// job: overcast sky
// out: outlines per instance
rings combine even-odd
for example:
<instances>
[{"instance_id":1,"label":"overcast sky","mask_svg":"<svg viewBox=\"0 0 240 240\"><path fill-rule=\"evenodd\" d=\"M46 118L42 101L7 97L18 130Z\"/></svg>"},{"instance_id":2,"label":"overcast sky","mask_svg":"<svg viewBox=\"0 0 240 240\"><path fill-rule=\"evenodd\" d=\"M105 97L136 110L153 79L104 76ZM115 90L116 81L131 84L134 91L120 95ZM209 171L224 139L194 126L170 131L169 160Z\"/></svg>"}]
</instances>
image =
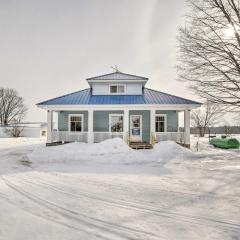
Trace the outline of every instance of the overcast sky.
<instances>
[{"instance_id":1,"label":"overcast sky","mask_svg":"<svg viewBox=\"0 0 240 240\"><path fill-rule=\"evenodd\" d=\"M184 24L184 15L186 11L185 0L80 0L76 1L46 0L0 0L0 86L15 88L24 99L29 108L26 121L46 121L46 112L37 108L35 104L44 100L82 89L87 88L86 78L111 72L111 68L115 63L122 72L149 77L148 87L195 100L199 100L180 82L176 80L177 76L175 71L177 46L176 38L178 27Z\"/></svg>"}]
</instances>

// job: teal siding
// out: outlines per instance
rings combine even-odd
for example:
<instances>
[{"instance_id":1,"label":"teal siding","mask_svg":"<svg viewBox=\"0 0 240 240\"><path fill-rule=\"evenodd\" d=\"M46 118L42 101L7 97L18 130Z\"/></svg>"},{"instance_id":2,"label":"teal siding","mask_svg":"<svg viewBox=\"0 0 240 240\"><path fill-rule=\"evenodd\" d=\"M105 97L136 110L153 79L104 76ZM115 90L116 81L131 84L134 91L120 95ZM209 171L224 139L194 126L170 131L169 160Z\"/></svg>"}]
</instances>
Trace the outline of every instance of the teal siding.
<instances>
[{"instance_id":1,"label":"teal siding","mask_svg":"<svg viewBox=\"0 0 240 240\"><path fill-rule=\"evenodd\" d=\"M168 110L164 111L162 110L158 110L157 109L156 114L167 114L167 132L177 132L178 130L178 115L177 111L173 110Z\"/></svg>"},{"instance_id":2,"label":"teal siding","mask_svg":"<svg viewBox=\"0 0 240 240\"><path fill-rule=\"evenodd\" d=\"M58 123L58 129L61 131L68 131L68 118L69 114L83 114L84 116L84 131L88 131L88 112L86 111L61 111L59 112Z\"/></svg>"},{"instance_id":3,"label":"teal siding","mask_svg":"<svg viewBox=\"0 0 240 240\"><path fill-rule=\"evenodd\" d=\"M143 141L150 142L150 111L146 110L131 110L133 111L129 111L129 115L142 115L142 137Z\"/></svg>"},{"instance_id":4,"label":"teal siding","mask_svg":"<svg viewBox=\"0 0 240 240\"><path fill-rule=\"evenodd\" d=\"M94 132L108 132L109 130L109 114L122 114L125 112L121 111L94 111L93 129Z\"/></svg>"},{"instance_id":5,"label":"teal siding","mask_svg":"<svg viewBox=\"0 0 240 240\"><path fill-rule=\"evenodd\" d=\"M121 111L116 111L112 110L114 111L94 111L93 127L93 131L98 132L108 132L109 130L109 114L122 114L125 112ZM71 114L83 114L84 116L84 131L88 131L88 112L86 111L60 111L59 114L58 123L58 127L60 131L68 131L68 115ZM129 115L142 115L142 122L143 124L142 129L142 133L143 141L150 142L150 111L148 110L130 110ZM158 110L157 109L156 114L167 114L167 131L170 132L177 132L178 130L178 115L177 111L173 110L165 110L167 111L162 110ZM127 130L123 130L125 131L129 131L129 129Z\"/></svg>"}]
</instances>

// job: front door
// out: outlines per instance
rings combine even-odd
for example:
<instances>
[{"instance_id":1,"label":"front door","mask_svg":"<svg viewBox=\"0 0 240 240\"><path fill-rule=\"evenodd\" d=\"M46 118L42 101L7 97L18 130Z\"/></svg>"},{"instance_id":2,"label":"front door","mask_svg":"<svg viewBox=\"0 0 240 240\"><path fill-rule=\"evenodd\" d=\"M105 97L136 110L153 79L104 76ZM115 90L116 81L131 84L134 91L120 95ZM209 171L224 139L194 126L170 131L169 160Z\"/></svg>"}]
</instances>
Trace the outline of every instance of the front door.
<instances>
[{"instance_id":1,"label":"front door","mask_svg":"<svg viewBox=\"0 0 240 240\"><path fill-rule=\"evenodd\" d=\"M130 141L133 142L141 142L142 140L142 115L130 115Z\"/></svg>"}]
</instances>

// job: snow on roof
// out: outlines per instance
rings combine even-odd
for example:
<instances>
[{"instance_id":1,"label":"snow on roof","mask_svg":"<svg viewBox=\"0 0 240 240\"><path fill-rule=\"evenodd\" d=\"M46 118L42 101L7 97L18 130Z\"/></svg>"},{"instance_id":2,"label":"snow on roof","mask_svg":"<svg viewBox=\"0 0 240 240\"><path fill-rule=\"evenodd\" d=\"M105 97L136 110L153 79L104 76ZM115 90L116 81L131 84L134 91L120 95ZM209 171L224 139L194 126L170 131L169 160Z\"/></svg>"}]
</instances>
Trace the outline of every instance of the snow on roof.
<instances>
[{"instance_id":1,"label":"snow on roof","mask_svg":"<svg viewBox=\"0 0 240 240\"><path fill-rule=\"evenodd\" d=\"M42 102L36 105L97 105L104 104L102 105L121 104L201 104L201 103L183 98L158 91L146 88L145 87L142 95L91 95L91 88L79 91L62 96Z\"/></svg>"}]
</instances>

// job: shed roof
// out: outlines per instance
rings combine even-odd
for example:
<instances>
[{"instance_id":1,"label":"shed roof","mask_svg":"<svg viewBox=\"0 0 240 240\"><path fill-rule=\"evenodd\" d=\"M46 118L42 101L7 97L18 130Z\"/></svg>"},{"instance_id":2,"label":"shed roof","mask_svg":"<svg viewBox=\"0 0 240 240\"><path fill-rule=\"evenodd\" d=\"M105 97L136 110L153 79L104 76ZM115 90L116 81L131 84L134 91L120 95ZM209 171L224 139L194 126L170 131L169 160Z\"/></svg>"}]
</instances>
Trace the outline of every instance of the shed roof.
<instances>
[{"instance_id":1,"label":"shed roof","mask_svg":"<svg viewBox=\"0 0 240 240\"><path fill-rule=\"evenodd\" d=\"M98 105L131 104L201 104L198 102L194 101L180 97L172 95L162 92L146 88L145 87L142 95L92 95L90 89L91 88L79 91L62 96L42 102L36 105Z\"/></svg>"}]
</instances>

